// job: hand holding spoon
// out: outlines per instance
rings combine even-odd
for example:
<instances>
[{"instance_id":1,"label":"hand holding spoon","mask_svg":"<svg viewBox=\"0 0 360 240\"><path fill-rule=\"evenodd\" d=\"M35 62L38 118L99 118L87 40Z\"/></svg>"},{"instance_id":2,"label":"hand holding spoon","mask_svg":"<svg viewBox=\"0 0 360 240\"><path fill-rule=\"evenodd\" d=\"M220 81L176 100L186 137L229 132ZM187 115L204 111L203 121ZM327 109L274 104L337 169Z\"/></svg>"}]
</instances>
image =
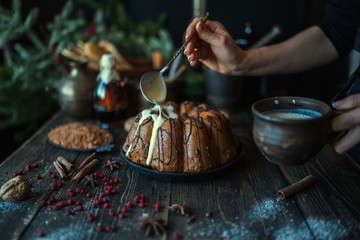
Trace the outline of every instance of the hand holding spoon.
<instances>
[{"instance_id":1,"label":"hand holding spoon","mask_svg":"<svg viewBox=\"0 0 360 240\"><path fill-rule=\"evenodd\" d=\"M171 64L176 58L184 49L186 45L190 42L191 39L187 39L174 56L167 64L164 68L162 68L159 72L157 71L148 72L143 75L140 80L140 89L142 93L142 94L146 100L154 104L161 104L165 102L166 98L167 90L165 82L163 75L166 70L168 69ZM208 18L209 14L208 11L202 21L204 24Z\"/></svg>"}]
</instances>

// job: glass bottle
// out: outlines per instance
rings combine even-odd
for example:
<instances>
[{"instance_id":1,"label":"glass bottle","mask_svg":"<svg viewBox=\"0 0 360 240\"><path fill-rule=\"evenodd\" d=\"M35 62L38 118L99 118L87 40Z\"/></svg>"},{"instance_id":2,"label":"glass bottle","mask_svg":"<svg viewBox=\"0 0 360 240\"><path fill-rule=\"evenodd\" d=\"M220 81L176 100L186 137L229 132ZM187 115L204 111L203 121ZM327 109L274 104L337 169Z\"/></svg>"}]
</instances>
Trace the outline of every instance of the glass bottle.
<instances>
[{"instance_id":1,"label":"glass bottle","mask_svg":"<svg viewBox=\"0 0 360 240\"><path fill-rule=\"evenodd\" d=\"M126 111L129 105L128 95L124 81L121 80L120 76L115 68L115 62L114 58L112 54L103 54L100 61L100 71L97 77L98 84L94 90L94 108L97 116L100 121L108 123L122 124L126 116Z\"/></svg>"}]
</instances>

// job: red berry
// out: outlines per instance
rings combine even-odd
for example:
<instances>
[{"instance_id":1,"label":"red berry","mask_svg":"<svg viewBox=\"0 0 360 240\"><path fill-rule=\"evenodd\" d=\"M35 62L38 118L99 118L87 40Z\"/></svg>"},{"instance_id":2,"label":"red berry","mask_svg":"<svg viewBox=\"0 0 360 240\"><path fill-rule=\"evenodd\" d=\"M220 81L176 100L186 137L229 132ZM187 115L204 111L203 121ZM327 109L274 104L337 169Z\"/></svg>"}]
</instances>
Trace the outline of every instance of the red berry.
<instances>
[{"instance_id":1,"label":"red berry","mask_svg":"<svg viewBox=\"0 0 360 240\"><path fill-rule=\"evenodd\" d=\"M103 181L106 182L108 180L107 177L103 177Z\"/></svg>"},{"instance_id":2,"label":"red berry","mask_svg":"<svg viewBox=\"0 0 360 240\"><path fill-rule=\"evenodd\" d=\"M70 210L66 210L66 214L68 215L72 215L74 213Z\"/></svg>"},{"instance_id":3,"label":"red berry","mask_svg":"<svg viewBox=\"0 0 360 240\"><path fill-rule=\"evenodd\" d=\"M114 179L114 181L116 184L120 182L119 179Z\"/></svg>"},{"instance_id":4,"label":"red berry","mask_svg":"<svg viewBox=\"0 0 360 240\"><path fill-rule=\"evenodd\" d=\"M81 188L80 193L85 194L86 192L83 188L82 190Z\"/></svg>"},{"instance_id":5,"label":"red berry","mask_svg":"<svg viewBox=\"0 0 360 240\"><path fill-rule=\"evenodd\" d=\"M111 189L111 193L114 194L117 192L116 189Z\"/></svg>"},{"instance_id":6,"label":"red berry","mask_svg":"<svg viewBox=\"0 0 360 240\"><path fill-rule=\"evenodd\" d=\"M125 213L127 212L127 210L124 206L121 211Z\"/></svg>"},{"instance_id":7,"label":"red berry","mask_svg":"<svg viewBox=\"0 0 360 240\"><path fill-rule=\"evenodd\" d=\"M127 207L131 208L132 206L132 204L133 203L129 202L125 205L127 205Z\"/></svg>"},{"instance_id":8,"label":"red berry","mask_svg":"<svg viewBox=\"0 0 360 240\"><path fill-rule=\"evenodd\" d=\"M113 211L109 211L109 215L112 216L116 215L115 214L115 212Z\"/></svg>"},{"instance_id":9,"label":"red berry","mask_svg":"<svg viewBox=\"0 0 360 240\"><path fill-rule=\"evenodd\" d=\"M18 173L13 173L13 177L19 176L18 175Z\"/></svg>"},{"instance_id":10,"label":"red berry","mask_svg":"<svg viewBox=\"0 0 360 240\"><path fill-rule=\"evenodd\" d=\"M73 205L74 204L74 200L70 199L69 198L68 203L69 205Z\"/></svg>"},{"instance_id":11,"label":"red berry","mask_svg":"<svg viewBox=\"0 0 360 240\"><path fill-rule=\"evenodd\" d=\"M77 211L83 211L84 210L82 205L78 205L80 206L77 206Z\"/></svg>"},{"instance_id":12,"label":"red berry","mask_svg":"<svg viewBox=\"0 0 360 240\"><path fill-rule=\"evenodd\" d=\"M96 171L93 175L96 177L100 176L99 175L98 171L97 173Z\"/></svg>"},{"instance_id":13,"label":"red berry","mask_svg":"<svg viewBox=\"0 0 360 240\"><path fill-rule=\"evenodd\" d=\"M47 203L47 205L52 205L52 201L48 200Z\"/></svg>"},{"instance_id":14,"label":"red berry","mask_svg":"<svg viewBox=\"0 0 360 240\"><path fill-rule=\"evenodd\" d=\"M60 207L65 207L65 202L63 201L62 200L59 204Z\"/></svg>"},{"instance_id":15,"label":"red berry","mask_svg":"<svg viewBox=\"0 0 360 240\"><path fill-rule=\"evenodd\" d=\"M72 189L68 189L67 192L68 193L73 192L73 190Z\"/></svg>"},{"instance_id":16,"label":"red berry","mask_svg":"<svg viewBox=\"0 0 360 240\"><path fill-rule=\"evenodd\" d=\"M105 193L101 193L100 197L101 195L101 197L105 197Z\"/></svg>"},{"instance_id":17,"label":"red berry","mask_svg":"<svg viewBox=\"0 0 360 240\"><path fill-rule=\"evenodd\" d=\"M42 206L46 206L47 204L45 200L42 200L41 203Z\"/></svg>"},{"instance_id":18,"label":"red berry","mask_svg":"<svg viewBox=\"0 0 360 240\"><path fill-rule=\"evenodd\" d=\"M109 180L109 184L112 185L114 184L114 181L113 180Z\"/></svg>"},{"instance_id":19,"label":"red berry","mask_svg":"<svg viewBox=\"0 0 360 240\"><path fill-rule=\"evenodd\" d=\"M126 216L122 213L121 212L118 216L120 219L124 219L125 217Z\"/></svg>"},{"instance_id":20,"label":"red berry","mask_svg":"<svg viewBox=\"0 0 360 240\"><path fill-rule=\"evenodd\" d=\"M57 200L55 199L57 198L54 197L50 198L50 200L51 202L55 202Z\"/></svg>"},{"instance_id":21,"label":"red berry","mask_svg":"<svg viewBox=\"0 0 360 240\"><path fill-rule=\"evenodd\" d=\"M75 196L75 193L74 192L70 192L69 195L71 197Z\"/></svg>"},{"instance_id":22,"label":"red berry","mask_svg":"<svg viewBox=\"0 0 360 240\"><path fill-rule=\"evenodd\" d=\"M139 202L140 200L140 198L137 194L134 199L135 202Z\"/></svg>"},{"instance_id":23,"label":"red berry","mask_svg":"<svg viewBox=\"0 0 360 240\"><path fill-rule=\"evenodd\" d=\"M156 203L154 206L156 207L154 208L160 208L160 203Z\"/></svg>"},{"instance_id":24,"label":"red berry","mask_svg":"<svg viewBox=\"0 0 360 240\"><path fill-rule=\"evenodd\" d=\"M105 228L107 232L111 232L112 230L113 229L109 226L108 226Z\"/></svg>"},{"instance_id":25,"label":"red berry","mask_svg":"<svg viewBox=\"0 0 360 240\"><path fill-rule=\"evenodd\" d=\"M107 181L103 184L106 186L108 186L109 183Z\"/></svg>"},{"instance_id":26,"label":"red berry","mask_svg":"<svg viewBox=\"0 0 360 240\"><path fill-rule=\"evenodd\" d=\"M18 175L23 175L23 171L19 170L21 171L18 171Z\"/></svg>"},{"instance_id":27,"label":"red berry","mask_svg":"<svg viewBox=\"0 0 360 240\"><path fill-rule=\"evenodd\" d=\"M83 204L79 201L76 201L76 205L81 205Z\"/></svg>"},{"instance_id":28,"label":"red berry","mask_svg":"<svg viewBox=\"0 0 360 240\"><path fill-rule=\"evenodd\" d=\"M178 233L174 233L173 235L173 239L180 239L180 235Z\"/></svg>"},{"instance_id":29,"label":"red berry","mask_svg":"<svg viewBox=\"0 0 360 240\"><path fill-rule=\"evenodd\" d=\"M31 165L29 164L28 165L27 164L25 168L28 172L31 168Z\"/></svg>"},{"instance_id":30,"label":"red berry","mask_svg":"<svg viewBox=\"0 0 360 240\"><path fill-rule=\"evenodd\" d=\"M46 234L42 231L38 231L37 236L40 237L44 237L45 235Z\"/></svg>"},{"instance_id":31,"label":"red berry","mask_svg":"<svg viewBox=\"0 0 360 240\"><path fill-rule=\"evenodd\" d=\"M56 185L54 185L51 187L51 191L56 191L57 189Z\"/></svg>"},{"instance_id":32,"label":"red berry","mask_svg":"<svg viewBox=\"0 0 360 240\"><path fill-rule=\"evenodd\" d=\"M92 214L88 214L87 216L87 220L90 222L94 221L94 216Z\"/></svg>"},{"instance_id":33,"label":"red berry","mask_svg":"<svg viewBox=\"0 0 360 240\"><path fill-rule=\"evenodd\" d=\"M103 174L99 174L98 176L99 178L103 178L105 176Z\"/></svg>"},{"instance_id":34,"label":"red berry","mask_svg":"<svg viewBox=\"0 0 360 240\"><path fill-rule=\"evenodd\" d=\"M53 174L50 170L49 173L48 171L49 175Z\"/></svg>"},{"instance_id":35,"label":"red berry","mask_svg":"<svg viewBox=\"0 0 360 240\"><path fill-rule=\"evenodd\" d=\"M104 197L102 200L102 202L106 203L107 201L108 203L108 199Z\"/></svg>"},{"instance_id":36,"label":"red berry","mask_svg":"<svg viewBox=\"0 0 360 240\"><path fill-rule=\"evenodd\" d=\"M41 179L41 175L37 174L36 177L36 179Z\"/></svg>"},{"instance_id":37,"label":"red berry","mask_svg":"<svg viewBox=\"0 0 360 240\"><path fill-rule=\"evenodd\" d=\"M97 204L101 204L102 203L100 199L96 199L93 201Z\"/></svg>"},{"instance_id":38,"label":"red berry","mask_svg":"<svg viewBox=\"0 0 360 240\"><path fill-rule=\"evenodd\" d=\"M93 208L97 208L97 205L96 204L92 204L91 207Z\"/></svg>"},{"instance_id":39,"label":"red berry","mask_svg":"<svg viewBox=\"0 0 360 240\"><path fill-rule=\"evenodd\" d=\"M100 226L96 226L96 231L101 232L102 231L102 227Z\"/></svg>"},{"instance_id":40,"label":"red berry","mask_svg":"<svg viewBox=\"0 0 360 240\"><path fill-rule=\"evenodd\" d=\"M57 182L57 187L61 188L63 185L64 184L60 181Z\"/></svg>"},{"instance_id":41,"label":"red berry","mask_svg":"<svg viewBox=\"0 0 360 240\"><path fill-rule=\"evenodd\" d=\"M38 163L34 163L33 166L34 167L38 167Z\"/></svg>"},{"instance_id":42,"label":"red berry","mask_svg":"<svg viewBox=\"0 0 360 240\"><path fill-rule=\"evenodd\" d=\"M109 188L108 190L107 188L106 193L109 194L110 192Z\"/></svg>"},{"instance_id":43,"label":"red berry","mask_svg":"<svg viewBox=\"0 0 360 240\"><path fill-rule=\"evenodd\" d=\"M109 190L113 189L113 187L109 185L105 188L107 188Z\"/></svg>"},{"instance_id":44,"label":"red berry","mask_svg":"<svg viewBox=\"0 0 360 240\"><path fill-rule=\"evenodd\" d=\"M110 206L110 204L109 203L105 203L104 206L105 208L109 208Z\"/></svg>"},{"instance_id":45,"label":"red berry","mask_svg":"<svg viewBox=\"0 0 360 240\"><path fill-rule=\"evenodd\" d=\"M60 195L57 199L57 200L61 201L63 199Z\"/></svg>"},{"instance_id":46,"label":"red berry","mask_svg":"<svg viewBox=\"0 0 360 240\"><path fill-rule=\"evenodd\" d=\"M92 195L89 191L86 195L89 199Z\"/></svg>"},{"instance_id":47,"label":"red berry","mask_svg":"<svg viewBox=\"0 0 360 240\"><path fill-rule=\"evenodd\" d=\"M81 189L80 188L76 188L76 192L79 193L80 193Z\"/></svg>"},{"instance_id":48,"label":"red berry","mask_svg":"<svg viewBox=\"0 0 360 240\"><path fill-rule=\"evenodd\" d=\"M144 203L142 201L140 204L139 202L139 207L142 208L144 208Z\"/></svg>"},{"instance_id":49,"label":"red berry","mask_svg":"<svg viewBox=\"0 0 360 240\"><path fill-rule=\"evenodd\" d=\"M57 175L55 174L51 174L52 179L53 178L57 178Z\"/></svg>"},{"instance_id":50,"label":"red berry","mask_svg":"<svg viewBox=\"0 0 360 240\"><path fill-rule=\"evenodd\" d=\"M58 210L59 208L59 206L58 205L54 205L52 208L54 209L52 210Z\"/></svg>"}]
</instances>

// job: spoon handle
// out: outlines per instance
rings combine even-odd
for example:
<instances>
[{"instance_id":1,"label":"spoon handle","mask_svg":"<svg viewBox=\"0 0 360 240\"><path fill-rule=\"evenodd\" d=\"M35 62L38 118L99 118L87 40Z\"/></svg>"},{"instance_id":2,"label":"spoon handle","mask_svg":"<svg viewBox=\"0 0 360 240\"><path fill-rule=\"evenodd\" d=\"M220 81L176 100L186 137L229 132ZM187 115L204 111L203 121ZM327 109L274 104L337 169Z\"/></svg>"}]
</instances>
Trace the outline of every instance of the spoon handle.
<instances>
[{"instance_id":1,"label":"spoon handle","mask_svg":"<svg viewBox=\"0 0 360 240\"><path fill-rule=\"evenodd\" d=\"M191 38L188 38L179 49L173 57L167 64L163 69L161 69L160 73L162 74L167 70L170 65L176 58L181 52L183 52L184 49L189 42L190 42ZM207 12L204 17L201 21L203 22L201 23L205 23L209 16L209 12Z\"/></svg>"}]
</instances>

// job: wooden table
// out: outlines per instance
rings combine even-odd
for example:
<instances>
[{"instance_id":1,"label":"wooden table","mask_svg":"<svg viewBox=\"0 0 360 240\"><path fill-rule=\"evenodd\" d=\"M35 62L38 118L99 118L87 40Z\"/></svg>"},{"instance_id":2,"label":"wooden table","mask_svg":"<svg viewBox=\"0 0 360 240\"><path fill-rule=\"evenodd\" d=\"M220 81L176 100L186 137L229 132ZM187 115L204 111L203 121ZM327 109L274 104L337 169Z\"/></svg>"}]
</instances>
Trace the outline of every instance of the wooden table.
<instances>
[{"instance_id":1,"label":"wooden table","mask_svg":"<svg viewBox=\"0 0 360 240\"><path fill-rule=\"evenodd\" d=\"M232 170L223 176L209 181L186 183L177 183L163 182L147 178L125 165L119 170L111 171L100 166L95 170L112 179L117 178L122 182L115 186L117 193L111 196L111 209L115 212L115 216L109 216L109 210L102 205L96 208L91 207L91 199L79 193L71 198L83 203L85 210L81 212L75 210L73 215L67 216L66 209L74 210L75 206L68 206L63 209L55 211L51 206L41 206L41 201L60 196L66 201L70 198L67 189L82 188L96 196L105 190L103 186L95 188L64 180L64 186L55 192L50 191L50 185L58 180L53 180L47 172L55 171L52 163L59 154L77 165L91 153L64 150L50 144L46 141L46 134L51 126L75 121L59 111L35 134L14 153L0 165L0 185L11 179L13 173L24 169L27 164L39 163L41 166L24 174L33 186L33 195L26 200L12 203L0 201L0 239L35 239L39 231L44 232L46 239L143 239L145 231L139 229L139 217L144 213L148 213L152 217L159 217L165 220L168 226L166 234L152 239L173 239L173 234L178 233L182 239L360 239L360 166L346 155L338 156L328 145L310 162L303 166L295 167L281 167L267 162L257 149L251 138L251 119L248 112L234 114L232 120L236 132L243 144L244 157ZM313 175L319 180L313 186L288 199L282 200L277 197L278 190L309 175ZM102 161L101 166L108 159L120 161L120 146L127 134L120 128L115 128L110 130L115 137L115 147L111 152L99 153L98 158ZM173 204L182 204L191 208L194 219L169 211L167 207ZM124 220L117 216L130 200L135 205L129 209ZM134 200L135 195L146 195L145 208L140 208ZM113 227L114 232L96 231L97 225ZM89 212L95 216L94 222L88 222L86 217ZM160 212L155 212L154 203L161 203ZM36 174L43 176L40 180L35 179ZM211 213L209 218L206 213Z\"/></svg>"}]
</instances>

